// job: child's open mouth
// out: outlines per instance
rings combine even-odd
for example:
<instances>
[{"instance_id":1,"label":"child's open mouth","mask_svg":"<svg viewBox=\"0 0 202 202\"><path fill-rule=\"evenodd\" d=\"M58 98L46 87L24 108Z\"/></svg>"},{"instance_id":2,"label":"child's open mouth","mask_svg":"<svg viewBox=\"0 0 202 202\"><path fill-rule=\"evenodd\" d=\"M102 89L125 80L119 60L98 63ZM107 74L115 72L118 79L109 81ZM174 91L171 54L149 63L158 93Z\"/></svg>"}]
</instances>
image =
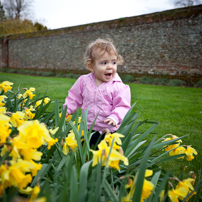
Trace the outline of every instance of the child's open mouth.
<instances>
[{"instance_id":1,"label":"child's open mouth","mask_svg":"<svg viewBox=\"0 0 202 202\"><path fill-rule=\"evenodd\" d=\"M109 74L105 74L106 78L109 78L107 79L111 78L112 73L107 73Z\"/></svg>"}]
</instances>

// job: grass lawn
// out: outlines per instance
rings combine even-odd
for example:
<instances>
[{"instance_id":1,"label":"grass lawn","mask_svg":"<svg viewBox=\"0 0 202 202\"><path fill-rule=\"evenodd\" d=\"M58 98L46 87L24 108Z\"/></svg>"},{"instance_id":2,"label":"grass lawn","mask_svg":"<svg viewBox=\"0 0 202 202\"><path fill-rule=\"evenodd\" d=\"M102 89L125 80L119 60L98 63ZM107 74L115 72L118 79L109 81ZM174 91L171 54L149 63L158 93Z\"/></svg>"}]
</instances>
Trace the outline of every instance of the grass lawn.
<instances>
[{"instance_id":1,"label":"grass lawn","mask_svg":"<svg viewBox=\"0 0 202 202\"><path fill-rule=\"evenodd\" d=\"M201 143L202 139L202 89L193 88L163 86L130 83L132 103L136 102L135 110L141 113L140 120L149 119L147 120L159 122L158 126L150 136L149 140L154 136L160 137L166 134L173 134L177 136L182 136L188 134L190 135L182 140L185 145L192 145L197 150L198 154L195 159L190 162L182 159L173 161L163 165L168 169L172 169L173 173L179 174L185 166L188 166L188 170L194 170L198 176L198 174L202 175L202 164L201 157L202 147ZM65 78L46 77L42 77L5 73L0 73L0 82L7 80L14 83L14 89L34 87L36 88L36 94L40 93L42 97L48 87L47 95L53 100L57 97L61 104L64 103L65 98L67 95L69 90L75 81L75 79ZM139 130L145 131L146 126L142 126Z\"/></svg>"}]
</instances>

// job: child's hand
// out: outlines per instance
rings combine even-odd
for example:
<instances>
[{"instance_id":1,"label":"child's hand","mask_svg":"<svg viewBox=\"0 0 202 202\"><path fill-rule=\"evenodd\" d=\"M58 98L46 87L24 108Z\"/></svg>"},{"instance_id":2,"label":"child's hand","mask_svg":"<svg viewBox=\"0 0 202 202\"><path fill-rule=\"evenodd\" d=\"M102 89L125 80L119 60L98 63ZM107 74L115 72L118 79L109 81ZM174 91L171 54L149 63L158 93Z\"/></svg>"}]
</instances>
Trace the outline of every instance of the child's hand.
<instances>
[{"instance_id":1,"label":"child's hand","mask_svg":"<svg viewBox=\"0 0 202 202\"><path fill-rule=\"evenodd\" d=\"M104 120L104 123L107 123L108 121L108 125L113 125L111 126L117 127L117 125L115 121L109 118L108 118Z\"/></svg>"},{"instance_id":2,"label":"child's hand","mask_svg":"<svg viewBox=\"0 0 202 202\"><path fill-rule=\"evenodd\" d=\"M69 113L67 112L65 117L66 119L69 115Z\"/></svg>"}]
</instances>

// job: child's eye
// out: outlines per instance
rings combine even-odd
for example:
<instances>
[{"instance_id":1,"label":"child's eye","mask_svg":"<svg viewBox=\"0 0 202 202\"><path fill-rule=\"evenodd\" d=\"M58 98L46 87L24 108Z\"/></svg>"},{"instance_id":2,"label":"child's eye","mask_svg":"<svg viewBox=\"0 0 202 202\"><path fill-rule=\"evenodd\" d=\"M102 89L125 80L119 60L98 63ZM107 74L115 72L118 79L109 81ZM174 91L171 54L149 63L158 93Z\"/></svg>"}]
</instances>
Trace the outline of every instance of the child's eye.
<instances>
[{"instance_id":1,"label":"child's eye","mask_svg":"<svg viewBox=\"0 0 202 202\"><path fill-rule=\"evenodd\" d=\"M107 63L106 62L102 62L101 64L106 65Z\"/></svg>"},{"instance_id":2,"label":"child's eye","mask_svg":"<svg viewBox=\"0 0 202 202\"><path fill-rule=\"evenodd\" d=\"M112 65L116 64L116 61L115 61L111 63L114 64Z\"/></svg>"}]
</instances>

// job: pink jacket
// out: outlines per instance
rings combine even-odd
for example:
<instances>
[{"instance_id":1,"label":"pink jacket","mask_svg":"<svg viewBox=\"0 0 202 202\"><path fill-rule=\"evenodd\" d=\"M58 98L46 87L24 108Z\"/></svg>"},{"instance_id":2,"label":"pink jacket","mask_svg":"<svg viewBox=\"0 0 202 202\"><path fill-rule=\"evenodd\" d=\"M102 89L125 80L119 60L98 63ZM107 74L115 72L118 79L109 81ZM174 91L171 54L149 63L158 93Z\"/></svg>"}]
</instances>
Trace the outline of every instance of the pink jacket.
<instances>
[{"instance_id":1,"label":"pink jacket","mask_svg":"<svg viewBox=\"0 0 202 202\"><path fill-rule=\"evenodd\" d=\"M116 74L112 81L108 82L104 82L97 88L95 81L94 73L89 73L78 78L78 79L69 91L68 96L65 100L63 107L68 106L67 111L70 115L75 112L77 108L81 108L82 112L88 108L89 105L87 119L88 117L87 124L89 130L94 120L98 113L99 113L94 126L93 130L98 131L102 131L107 128L112 132L116 131L118 128L109 125L103 122L107 117L109 117L116 121L119 127L124 117L130 108L131 97L130 90L129 86L124 84L120 78L116 72Z\"/></svg>"}]
</instances>

